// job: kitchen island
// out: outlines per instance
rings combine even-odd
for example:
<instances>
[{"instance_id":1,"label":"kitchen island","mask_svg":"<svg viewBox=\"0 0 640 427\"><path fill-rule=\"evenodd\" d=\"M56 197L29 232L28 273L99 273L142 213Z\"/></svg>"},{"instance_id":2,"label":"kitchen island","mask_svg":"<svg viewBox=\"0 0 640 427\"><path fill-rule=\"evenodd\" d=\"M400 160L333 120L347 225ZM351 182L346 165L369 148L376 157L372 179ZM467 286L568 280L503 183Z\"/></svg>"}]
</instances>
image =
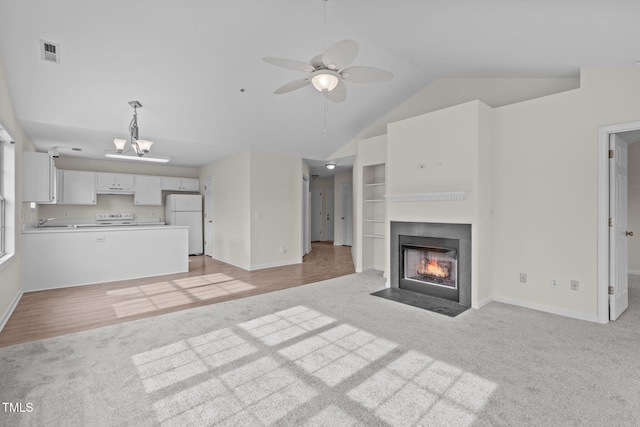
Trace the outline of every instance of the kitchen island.
<instances>
[{"instance_id":1,"label":"kitchen island","mask_svg":"<svg viewBox=\"0 0 640 427\"><path fill-rule=\"evenodd\" d=\"M28 228L23 230L22 251L23 288L25 292L107 282L177 273L188 272L188 226L146 225L142 226L99 227L56 227Z\"/></svg>"}]
</instances>

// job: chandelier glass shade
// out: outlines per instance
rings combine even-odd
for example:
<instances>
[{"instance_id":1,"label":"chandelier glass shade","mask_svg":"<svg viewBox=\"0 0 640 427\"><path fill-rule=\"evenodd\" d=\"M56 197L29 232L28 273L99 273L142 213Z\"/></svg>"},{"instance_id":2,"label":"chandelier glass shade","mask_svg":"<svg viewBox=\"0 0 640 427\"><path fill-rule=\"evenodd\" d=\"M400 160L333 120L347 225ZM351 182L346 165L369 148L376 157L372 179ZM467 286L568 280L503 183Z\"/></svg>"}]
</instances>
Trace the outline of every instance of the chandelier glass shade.
<instances>
[{"instance_id":1,"label":"chandelier glass shade","mask_svg":"<svg viewBox=\"0 0 640 427\"><path fill-rule=\"evenodd\" d=\"M117 153L106 153L104 157L128 160L135 160L166 163L170 160L168 157L148 157L148 155L154 142L146 140L138 139L139 131L137 120L137 108L141 108L143 106L137 101L130 101L129 103L134 110L133 117L129 126L129 140L118 138L113 140ZM133 155L129 154L131 151Z\"/></svg>"}]
</instances>

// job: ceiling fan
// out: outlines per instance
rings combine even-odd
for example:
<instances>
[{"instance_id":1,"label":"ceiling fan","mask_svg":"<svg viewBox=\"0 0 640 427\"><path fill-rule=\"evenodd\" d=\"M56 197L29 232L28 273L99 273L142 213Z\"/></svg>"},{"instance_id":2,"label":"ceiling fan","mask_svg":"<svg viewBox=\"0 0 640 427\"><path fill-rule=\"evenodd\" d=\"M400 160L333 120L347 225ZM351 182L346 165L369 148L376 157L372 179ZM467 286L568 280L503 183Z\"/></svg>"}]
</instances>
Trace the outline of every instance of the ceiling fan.
<instances>
[{"instance_id":1,"label":"ceiling fan","mask_svg":"<svg viewBox=\"0 0 640 427\"><path fill-rule=\"evenodd\" d=\"M313 57L309 63L289 59L270 57L262 58L267 63L285 68L310 73L306 78L295 80L284 85L274 91L275 94L283 94L307 86L311 84L318 90L326 94L327 98L334 102L341 102L345 100L347 91L345 82L362 83L377 83L391 80L393 76L390 72L373 67L363 66L348 66L358 55L358 45L355 41L346 39L338 42L327 48L323 54Z\"/></svg>"}]
</instances>

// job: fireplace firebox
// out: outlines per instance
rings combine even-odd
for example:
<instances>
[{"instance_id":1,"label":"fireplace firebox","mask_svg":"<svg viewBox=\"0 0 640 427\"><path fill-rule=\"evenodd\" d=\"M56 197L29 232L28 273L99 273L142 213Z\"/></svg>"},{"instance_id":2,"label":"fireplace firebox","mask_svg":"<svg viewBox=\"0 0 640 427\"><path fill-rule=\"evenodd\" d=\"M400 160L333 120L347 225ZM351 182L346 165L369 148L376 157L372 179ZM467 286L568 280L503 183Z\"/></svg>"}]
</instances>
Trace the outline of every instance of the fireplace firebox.
<instances>
[{"instance_id":1,"label":"fireplace firebox","mask_svg":"<svg viewBox=\"0 0 640 427\"><path fill-rule=\"evenodd\" d=\"M391 287L410 291L455 302L470 307L471 291L471 226L467 224L421 223L391 222Z\"/></svg>"}]
</instances>

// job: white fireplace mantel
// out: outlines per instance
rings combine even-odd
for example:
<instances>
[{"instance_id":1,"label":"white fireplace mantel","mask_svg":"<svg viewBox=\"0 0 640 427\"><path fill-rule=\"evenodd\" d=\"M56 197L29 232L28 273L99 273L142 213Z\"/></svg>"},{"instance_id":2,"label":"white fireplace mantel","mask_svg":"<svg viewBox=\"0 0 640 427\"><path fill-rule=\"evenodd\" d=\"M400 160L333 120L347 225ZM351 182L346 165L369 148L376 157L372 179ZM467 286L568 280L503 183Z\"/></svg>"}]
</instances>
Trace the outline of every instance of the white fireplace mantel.
<instances>
[{"instance_id":1,"label":"white fireplace mantel","mask_svg":"<svg viewBox=\"0 0 640 427\"><path fill-rule=\"evenodd\" d=\"M416 193L394 194L390 194L384 195L385 199L391 202L411 202L434 201L455 201L467 199L470 193L466 191L459 191L455 192L438 192Z\"/></svg>"}]
</instances>

